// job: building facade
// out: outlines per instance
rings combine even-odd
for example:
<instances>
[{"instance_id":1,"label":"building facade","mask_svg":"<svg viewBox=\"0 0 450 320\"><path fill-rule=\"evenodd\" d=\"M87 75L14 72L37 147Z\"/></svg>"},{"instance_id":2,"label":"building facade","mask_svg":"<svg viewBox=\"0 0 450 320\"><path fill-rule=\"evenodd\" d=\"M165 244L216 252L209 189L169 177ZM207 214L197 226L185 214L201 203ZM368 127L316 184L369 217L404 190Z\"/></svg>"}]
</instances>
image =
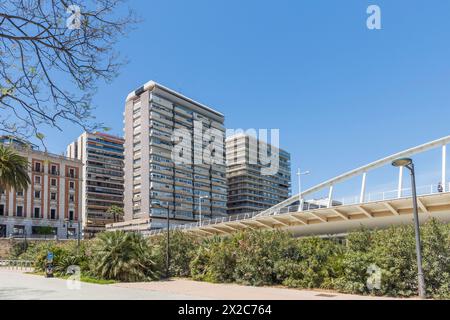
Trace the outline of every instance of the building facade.
<instances>
[{"instance_id":1,"label":"building facade","mask_svg":"<svg viewBox=\"0 0 450 320\"><path fill-rule=\"evenodd\" d=\"M72 159L62 156L50 154L39 150L36 146L24 141L8 136L1 136L0 143L13 147L21 155L27 158L29 162L29 174L31 182L27 190L3 190L0 195L0 237L8 237L12 236L33 238L56 237L60 239L73 238L80 236L79 229L81 214L81 175L82 165L81 161Z\"/></svg>"},{"instance_id":2,"label":"building facade","mask_svg":"<svg viewBox=\"0 0 450 320\"><path fill-rule=\"evenodd\" d=\"M226 140L227 178L228 188L228 214L238 214L262 211L271 207L289 198L291 187L291 173L290 154L287 152L257 139L251 135L241 134L229 136ZM274 171L266 170L269 162L260 160L271 158L271 165L273 165Z\"/></svg>"},{"instance_id":3,"label":"building facade","mask_svg":"<svg viewBox=\"0 0 450 320\"><path fill-rule=\"evenodd\" d=\"M125 111L125 218L126 222L140 220L149 224L148 229L165 228L168 213L172 224L181 224L190 223L200 219L214 218L226 215L226 200L227 194L225 156L225 137L224 116L218 112L159 84L151 81L127 96Z\"/></svg>"},{"instance_id":4,"label":"building facade","mask_svg":"<svg viewBox=\"0 0 450 320\"><path fill-rule=\"evenodd\" d=\"M85 132L75 141L67 147L67 157L81 160L83 165L81 189L82 187L82 204L81 208L84 234L86 238L92 236L96 233L104 231L106 224L123 221L123 217L108 213L109 208L113 206L123 208L124 176L124 139L122 138L98 132L90 133Z\"/></svg>"}]
</instances>

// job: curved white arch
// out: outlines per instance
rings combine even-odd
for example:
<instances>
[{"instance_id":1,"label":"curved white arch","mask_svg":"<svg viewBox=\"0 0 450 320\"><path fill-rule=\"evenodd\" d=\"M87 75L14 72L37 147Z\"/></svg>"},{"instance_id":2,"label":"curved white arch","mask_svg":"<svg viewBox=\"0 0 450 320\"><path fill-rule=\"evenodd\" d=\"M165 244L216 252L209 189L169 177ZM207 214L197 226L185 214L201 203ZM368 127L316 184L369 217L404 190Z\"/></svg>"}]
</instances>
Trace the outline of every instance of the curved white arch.
<instances>
[{"instance_id":1,"label":"curved white arch","mask_svg":"<svg viewBox=\"0 0 450 320\"><path fill-rule=\"evenodd\" d=\"M343 174L319 184L301 193L302 198L309 195L326 188L330 188L339 183L360 175L366 174L367 172L381 167L388 164L390 165L393 161L399 158L408 157L434 149L439 147L443 147L443 159L442 172L443 180L445 180L446 172L446 165L445 161L446 155L446 145L450 143L450 136L447 136L412 148L411 148L376 161ZM280 209L290 205L299 200L300 194L298 194L260 213L259 216L268 215Z\"/></svg>"}]
</instances>

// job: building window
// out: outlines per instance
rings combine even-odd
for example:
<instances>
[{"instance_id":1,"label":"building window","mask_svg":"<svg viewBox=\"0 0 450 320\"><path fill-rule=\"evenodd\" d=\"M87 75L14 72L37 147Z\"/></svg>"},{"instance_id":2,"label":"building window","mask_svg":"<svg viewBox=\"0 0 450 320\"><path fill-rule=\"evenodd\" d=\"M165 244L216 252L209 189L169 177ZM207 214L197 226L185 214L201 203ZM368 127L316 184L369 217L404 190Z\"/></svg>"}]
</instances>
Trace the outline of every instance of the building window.
<instances>
[{"instance_id":1,"label":"building window","mask_svg":"<svg viewBox=\"0 0 450 320\"><path fill-rule=\"evenodd\" d=\"M24 191L22 190L18 190L16 194L17 197L23 197L24 195Z\"/></svg>"},{"instance_id":2,"label":"building window","mask_svg":"<svg viewBox=\"0 0 450 320\"><path fill-rule=\"evenodd\" d=\"M41 172L41 163L37 162L35 164L35 171L37 172Z\"/></svg>"},{"instance_id":3,"label":"building window","mask_svg":"<svg viewBox=\"0 0 450 320\"><path fill-rule=\"evenodd\" d=\"M48 236L53 236L57 234L57 228L51 228L39 226L33 226L32 229L32 233L33 235Z\"/></svg>"},{"instance_id":4,"label":"building window","mask_svg":"<svg viewBox=\"0 0 450 320\"><path fill-rule=\"evenodd\" d=\"M41 191L35 191L34 194L35 199L40 199L41 197Z\"/></svg>"},{"instance_id":5,"label":"building window","mask_svg":"<svg viewBox=\"0 0 450 320\"><path fill-rule=\"evenodd\" d=\"M69 184L69 188L70 190L74 190L75 189L75 185L74 181L70 181Z\"/></svg>"},{"instance_id":6,"label":"building window","mask_svg":"<svg viewBox=\"0 0 450 320\"><path fill-rule=\"evenodd\" d=\"M75 178L75 170L71 168L70 170L69 168L69 175L71 178Z\"/></svg>"},{"instance_id":7,"label":"building window","mask_svg":"<svg viewBox=\"0 0 450 320\"><path fill-rule=\"evenodd\" d=\"M40 185L41 183L41 177L39 176L35 176L34 179L35 184L36 184Z\"/></svg>"},{"instance_id":8,"label":"building window","mask_svg":"<svg viewBox=\"0 0 450 320\"><path fill-rule=\"evenodd\" d=\"M70 238L75 238L76 233L76 229L74 228L68 228L67 231L67 237Z\"/></svg>"},{"instance_id":9,"label":"building window","mask_svg":"<svg viewBox=\"0 0 450 320\"><path fill-rule=\"evenodd\" d=\"M57 166L56 165L52 165L51 168L51 173L52 175L56 175L58 174L57 170Z\"/></svg>"},{"instance_id":10,"label":"building window","mask_svg":"<svg viewBox=\"0 0 450 320\"><path fill-rule=\"evenodd\" d=\"M55 179L51 179L51 186L56 187L57 185L57 180Z\"/></svg>"},{"instance_id":11,"label":"building window","mask_svg":"<svg viewBox=\"0 0 450 320\"><path fill-rule=\"evenodd\" d=\"M69 210L69 221L73 221L74 219L74 211L73 210Z\"/></svg>"},{"instance_id":12,"label":"building window","mask_svg":"<svg viewBox=\"0 0 450 320\"><path fill-rule=\"evenodd\" d=\"M16 209L16 216L18 217L22 217L23 215L23 206L17 206Z\"/></svg>"},{"instance_id":13,"label":"building window","mask_svg":"<svg viewBox=\"0 0 450 320\"><path fill-rule=\"evenodd\" d=\"M0 204L0 216L4 216L5 212L5 206L2 204Z\"/></svg>"},{"instance_id":14,"label":"building window","mask_svg":"<svg viewBox=\"0 0 450 320\"><path fill-rule=\"evenodd\" d=\"M34 218L37 219L41 218L40 212L40 208L39 207L35 207L37 208L34 208Z\"/></svg>"},{"instance_id":15,"label":"building window","mask_svg":"<svg viewBox=\"0 0 450 320\"><path fill-rule=\"evenodd\" d=\"M57 193L52 192L51 195L51 200L56 200L57 195L55 194Z\"/></svg>"},{"instance_id":16,"label":"building window","mask_svg":"<svg viewBox=\"0 0 450 320\"><path fill-rule=\"evenodd\" d=\"M24 235L25 233L25 226L19 225L14 225L13 230L13 234L16 235Z\"/></svg>"},{"instance_id":17,"label":"building window","mask_svg":"<svg viewBox=\"0 0 450 320\"><path fill-rule=\"evenodd\" d=\"M0 238L6 238L7 234L7 230L6 227L8 226L0 224Z\"/></svg>"},{"instance_id":18,"label":"building window","mask_svg":"<svg viewBox=\"0 0 450 320\"><path fill-rule=\"evenodd\" d=\"M74 196L75 195L71 194L69 196L69 202L73 203L74 201Z\"/></svg>"},{"instance_id":19,"label":"building window","mask_svg":"<svg viewBox=\"0 0 450 320\"><path fill-rule=\"evenodd\" d=\"M56 220L56 209L53 209L53 207L50 211L50 219L52 220Z\"/></svg>"}]
</instances>

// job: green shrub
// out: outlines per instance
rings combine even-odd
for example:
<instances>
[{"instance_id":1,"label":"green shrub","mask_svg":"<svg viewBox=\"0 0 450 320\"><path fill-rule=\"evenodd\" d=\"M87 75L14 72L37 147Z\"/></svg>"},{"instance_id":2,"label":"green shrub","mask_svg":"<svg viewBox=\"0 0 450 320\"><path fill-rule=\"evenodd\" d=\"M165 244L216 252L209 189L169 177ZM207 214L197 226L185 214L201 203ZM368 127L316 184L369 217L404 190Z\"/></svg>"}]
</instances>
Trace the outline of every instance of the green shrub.
<instances>
[{"instance_id":1,"label":"green shrub","mask_svg":"<svg viewBox=\"0 0 450 320\"><path fill-rule=\"evenodd\" d=\"M224 238L216 237L204 241L195 253L195 254L190 264L190 268L191 276L196 280L206 281L216 283L228 283L234 281L234 271L236 267L236 251L229 238Z\"/></svg>"},{"instance_id":2,"label":"green shrub","mask_svg":"<svg viewBox=\"0 0 450 320\"><path fill-rule=\"evenodd\" d=\"M315 238L307 238L295 240L293 245L286 251L291 253L283 257L276 265L276 273L283 284L290 287L305 288L321 288L335 274L334 265L331 260L340 258L342 250L341 245L331 240Z\"/></svg>"},{"instance_id":3,"label":"green shrub","mask_svg":"<svg viewBox=\"0 0 450 320\"><path fill-rule=\"evenodd\" d=\"M234 278L237 283L259 286L277 283L277 276L275 267L277 262L284 256L285 249L292 239L291 235L285 232L277 231L252 231L250 232L242 232L233 236L230 243L235 248L236 262L236 266L234 272Z\"/></svg>"},{"instance_id":4,"label":"green shrub","mask_svg":"<svg viewBox=\"0 0 450 320\"><path fill-rule=\"evenodd\" d=\"M427 292L430 296L438 298L450 299L450 230L449 226L441 223L434 219L426 224L422 229L423 257L423 265Z\"/></svg>"},{"instance_id":5,"label":"green shrub","mask_svg":"<svg viewBox=\"0 0 450 320\"><path fill-rule=\"evenodd\" d=\"M124 282L132 282L152 280L156 279L159 275L149 247L147 242L142 235L134 233L126 233L120 231L116 232L108 232L100 234L97 238L95 242L93 261L91 267L91 271L93 275L101 279L110 280L116 280Z\"/></svg>"},{"instance_id":6,"label":"green shrub","mask_svg":"<svg viewBox=\"0 0 450 320\"><path fill-rule=\"evenodd\" d=\"M190 277L190 264L200 243L200 239L180 231L172 231L170 234L170 252L170 276L181 277ZM166 258L167 238L166 234L155 237L149 239L149 243L152 248L153 255L155 259L155 263L162 269L165 270L166 266Z\"/></svg>"}]
</instances>

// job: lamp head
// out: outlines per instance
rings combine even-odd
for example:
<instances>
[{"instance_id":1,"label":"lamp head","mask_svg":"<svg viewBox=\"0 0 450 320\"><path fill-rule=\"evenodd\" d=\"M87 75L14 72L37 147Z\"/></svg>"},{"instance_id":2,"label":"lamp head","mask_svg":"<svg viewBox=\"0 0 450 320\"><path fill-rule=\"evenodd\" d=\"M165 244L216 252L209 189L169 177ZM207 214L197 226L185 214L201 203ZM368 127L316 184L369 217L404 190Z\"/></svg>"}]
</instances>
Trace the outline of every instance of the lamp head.
<instances>
[{"instance_id":1,"label":"lamp head","mask_svg":"<svg viewBox=\"0 0 450 320\"><path fill-rule=\"evenodd\" d=\"M400 158L402 159L398 159L392 162L392 165L395 167L405 167L411 165L413 162L414 161L410 158Z\"/></svg>"}]
</instances>

